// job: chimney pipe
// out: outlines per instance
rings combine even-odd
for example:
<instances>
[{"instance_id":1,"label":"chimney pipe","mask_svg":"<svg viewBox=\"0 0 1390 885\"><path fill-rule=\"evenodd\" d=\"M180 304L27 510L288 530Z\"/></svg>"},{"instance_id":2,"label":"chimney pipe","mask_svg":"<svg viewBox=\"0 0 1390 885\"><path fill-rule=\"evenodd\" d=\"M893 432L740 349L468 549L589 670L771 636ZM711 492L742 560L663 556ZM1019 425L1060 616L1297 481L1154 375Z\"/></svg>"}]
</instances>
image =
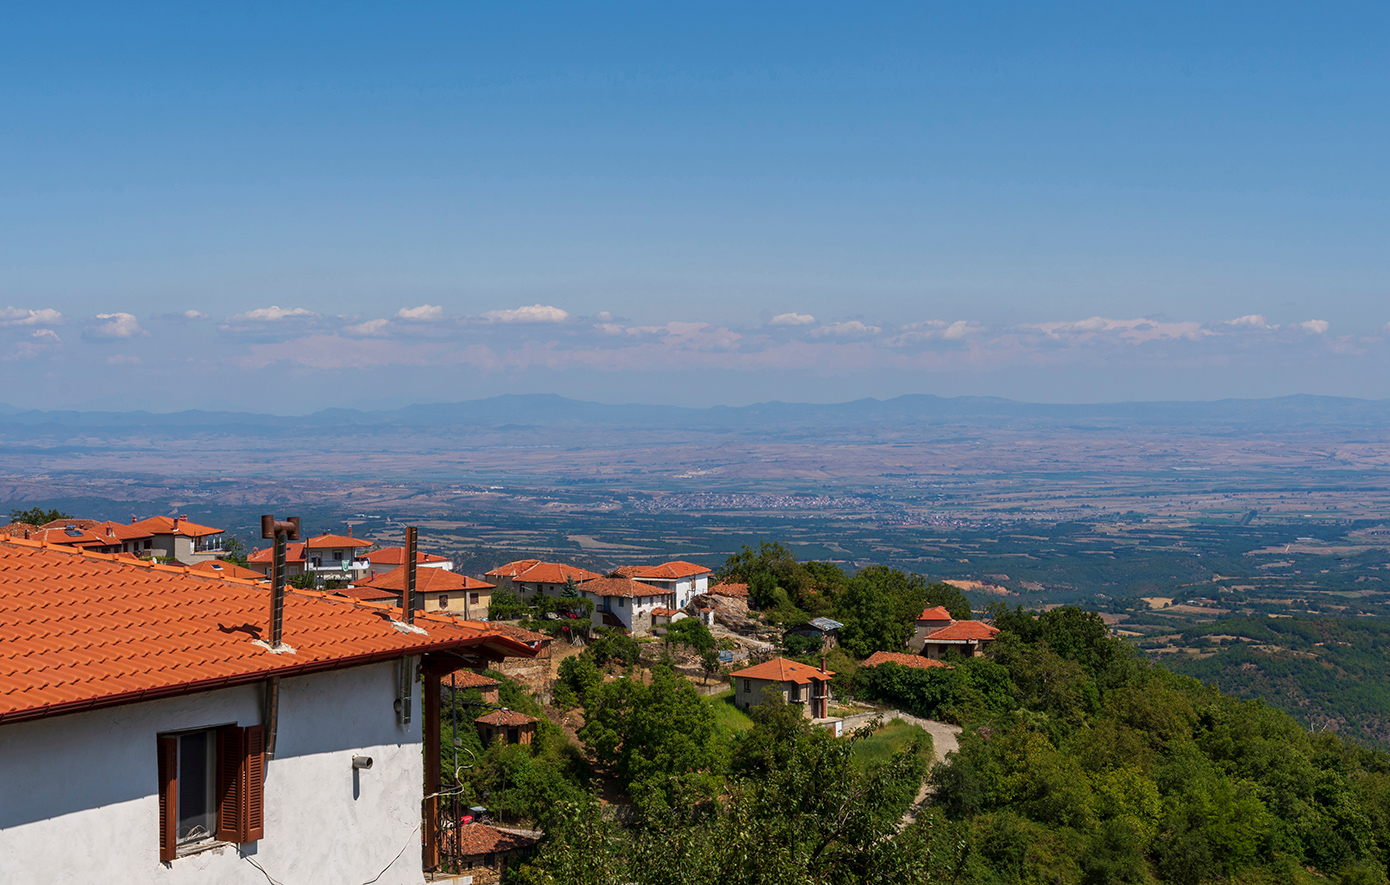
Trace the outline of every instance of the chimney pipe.
<instances>
[{"instance_id":1,"label":"chimney pipe","mask_svg":"<svg viewBox=\"0 0 1390 885\"><path fill-rule=\"evenodd\" d=\"M271 579L271 604L269 642L272 649L278 649L282 644L283 620L283 611L286 582L286 541L291 540L298 540L300 535L299 517L293 517L284 521L276 521L273 515L262 515L262 537L273 539Z\"/></svg>"},{"instance_id":2,"label":"chimney pipe","mask_svg":"<svg viewBox=\"0 0 1390 885\"><path fill-rule=\"evenodd\" d=\"M822 673L826 673L826 657L823 653L821 657L820 670Z\"/></svg>"},{"instance_id":3,"label":"chimney pipe","mask_svg":"<svg viewBox=\"0 0 1390 885\"><path fill-rule=\"evenodd\" d=\"M405 554L406 579L402 602L404 613L404 621L408 624L413 624L414 613L416 602L417 572L417 554L418 532L417 527L406 527Z\"/></svg>"}]
</instances>

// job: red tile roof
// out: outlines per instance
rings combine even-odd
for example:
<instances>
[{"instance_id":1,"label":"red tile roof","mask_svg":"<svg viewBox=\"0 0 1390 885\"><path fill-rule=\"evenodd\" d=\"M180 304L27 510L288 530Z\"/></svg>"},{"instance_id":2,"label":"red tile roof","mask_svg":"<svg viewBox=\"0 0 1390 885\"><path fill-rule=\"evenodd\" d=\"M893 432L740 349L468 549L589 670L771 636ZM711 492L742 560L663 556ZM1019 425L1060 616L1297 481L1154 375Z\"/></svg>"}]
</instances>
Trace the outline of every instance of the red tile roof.
<instances>
[{"instance_id":1,"label":"red tile roof","mask_svg":"<svg viewBox=\"0 0 1390 885\"><path fill-rule=\"evenodd\" d=\"M580 591L603 597L624 597L628 598L666 596L659 588L623 577L598 577L578 584Z\"/></svg>"},{"instance_id":2,"label":"red tile roof","mask_svg":"<svg viewBox=\"0 0 1390 885\"><path fill-rule=\"evenodd\" d=\"M551 641L552 637L544 633L528 630L519 626L502 622L490 621L482 625L486 631L495 633L512 638L531 646L548 645Z\"/></svg>"},{"instance_id":3,"label":"red tile roof","mask_svg":"<svg viewBox=\"0 0 1390 885\"><path fill-rule=\"evenodd\" d=\"M714 595L735 598L747 598L748 594L748 587L746 583L721 583L710 587L708 591L709 595Z\"/></svg>"},{"instance_id":4,"label":"red tile roof","mask_svg":"<svg viewBox=\"0 0 1390 885\"><path fill-rule=\"evenodd\" d=\"M38 531L38 527L32 524L17 522L13 522L0 528L0 535L11 537L17 537L21 538L25 537L26 533L32 534Z\"/></svg>"},{"instance_id":5,"label":"red tile roof","mask_svg":"<svg viewBox=\"0 0 1390 885\"><path fill-rule=\"evenodd\" d=\"M662 564L647 566L628 566L618 569L618 573L628 577L640 579L661 579L670 580L710 573L712 569L684 561L673 561Z\"/></svg>"},{"instance_id":6,"label":"red tile roof","mask_svg":"<svg viewBox=\"0 0 1390 885\"><path fill-rule=\"evenodd\" d=\"M815 681L825 681L834 675L834 671L823 671L814 667L785 659L781 657L729 674L734 677L806 684Z\"/></svg>"},{"instance_id":7,"label":"red tile roof","mask_svg":"<svg viewBox=\"0 0 1390 885\"><path fill-rule=\"evenodd\" d=\"M286 542L286 563L306 563L305 544L301 542ZM269 565L273 562L273 547L254 550L248 557L248 562Z\"/></svg>"},{"instance_id":8,"label":"red tile roof","mask_svg":"<svg viewBox=\"0 0 1390 885\"><path fill-rule=\"evenodd\" d=\"M536 583L563 584L572 576L577 583L602 577L596 573L577 567L558 563L550 563L532 559L511 562L485 573L485 577L492 579L509 579L517 583Z\"/></svg>"},{"instance_id":9,"label":"red tile roof","mask_svg":"<svg viewBox=\"0 0 1390 885\"><path fill-rule=\"evenodd\" d=\"M15 540L0 540L0 722L36 718L256 682L270 675L287 676L395 659L404 655L475 647L492 656L534 656L533 647L473 624L421 614L414 621L424 632L400 631L391 622L399 612L383 605L354 602L311 591L288 591L284 609L284 640L295 652L274 654L255 642L267 629L269 596L263 584L204 576L188 568L136 563L125 558Z\"/></svg>"},{"instance_id":10,"label":"red tile roof","mask_svg":"<svg viewBox=\"0 0 1390 885\"><path fill-rule=\"evenodd\" d=\"M875 667L885 663L892 663L911 668L929 669L934 667L949 668L949 666L940 661L913 654L876 651L861 666L868 667Z\"/></svg>"},{"instance_id":11,"label":"red tile roof","mask_svg":"<svg viewBox=\"0 0 1390 885\"><path fill-rule=\"evenodd\" d=\"M145 531L152 535L165 534L174 534L192 537L198 537L223 533L223 529L199 525L191 522L181 517L177 519L164 516L155 516L132 523L131 527Z\"/></svg>"},{"instance_id":12,"label":"red tile roof","mask_svg":"<svg viewBox=\"0 0 1390 885\"><path fill-rule=\"evenodd\" d=\"M485 590L494 589L495 585L450 571L430 568L417 570L416 589L418 593L434 593ZM357 587L369 586L399 593L405 589L407 576L406 568L402 567L383 574L379 574L368 580L356 582Z\"/></svg>"},{"instance_id":13,"label":"red tile roof","mask_svg":"<svg viewBox=\"0 0 1390 885\"><path fill-rule=\"evenodd\" d=\"M354 547L371 547L372 542L348 536L325 533L319 536L310 538L304 544L309 549L321 549Z\"/></svg>"},{"instance_id":14,"label":"red tile roof","mask_svg":"<svg viewBox=\"0 0 1390 885\"><path fill-rule=\"evenodd\" d=\"M942 606L935 606L937 607L927 608L918 616L916 620L921 621L952 621L953 619L950 613Z\"/></svg>"},{"instance_id":15,"label":"red tile roof","mask_svg":"<svg viewBox=\"0 0 1390 885\"><path fill-rule=\"evenodd\" d=\"M267 578L260 572L239 566L234 563L223 561L205 561L188 567L192 572L224 578L233 578L264 582Z\"/></svg>"},{"instance_id":16,"label":"red tile roof","mask_svg":"<svg viewBox=\"0 0 1390 885\"><path fill-rule=\"evenodd\" d=\"M474 722L496 726L514 726L530 724L539 721L535 718L513 710L505 709L496 711L476 718Z\"/></svg>"},{"instance_id":17,"label":"red tile roof","mask_svg":"<svg viewBox=\"0 0 1390 885\"><path fill-rule=\"evenodd\" d=\"M388 547L368 552L365 556L373 565L385 565L400 566L405 563L406 552L404 547ZM417 551L416 558L417 563L440 563L449 562L448 558L440 556Z\"/></svg>"},{"instance_id":18,"label":"red tile roof","mask_svg":"<svg viewBox=\"0 0 1390 885\"><path fill-rule=\"evenodd\" d=\"M441 684L458 688L497 688L501 684L496 680L467 668L460 668L441 675Z\"/></svg>"},{"instance_id":19,"label":"red tile roof","mask_svg":"<svg viewBox=\"0 0 1390 885\"><path fill-rule=\"evenodd\" d=\"M367 585L359 585L339 588L330 591L335 595L366 601L383 602L393 605L399 605L400 597L400 591L383 589Z\"/></svg>"},{"instance_id":20,"label":"red tile roof","mask_svg":"<svg viewBox=\"0 0 1390 885\"><path fill-rule=\"evenodd\" d=\"M957 622L949 626L928 634L925 641L930 642L944 641L957 642L988 640L994 639L1000 631L992 625L980 621L966 620Z\"/></svg>"},{"instance_id":21,"label":"red tile roof","mask_svg":"<svg viewBox=\"0 0 1390 885\"><path fill-rule=\"evenodd\" d=\"M528 848L539 842L536 837L505 831L480 823L469 823L458 828L457 836L460 852L465 856L480 856Z\"/></svg>"}]
</instances>

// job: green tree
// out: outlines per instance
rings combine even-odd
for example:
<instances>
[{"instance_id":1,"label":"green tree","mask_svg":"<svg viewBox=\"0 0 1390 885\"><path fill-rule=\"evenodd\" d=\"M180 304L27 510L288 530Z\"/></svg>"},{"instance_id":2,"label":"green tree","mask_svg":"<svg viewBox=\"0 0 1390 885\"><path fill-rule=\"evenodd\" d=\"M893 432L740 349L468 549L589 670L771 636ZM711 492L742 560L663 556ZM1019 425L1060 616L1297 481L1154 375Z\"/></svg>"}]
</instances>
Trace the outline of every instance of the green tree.
<instances>
[{"instance_id":1,"label":"green tree","mask_svg":"<svg viewBox=\"0 0 1390 885\"><path fill-rule=\"evenodd\" d=\"M249 566L248 551L245 545L238 539L234 537L228 537L223 540L221 559L244 568Z\"/></svg>"},{"instance_id":2,"label":"green tree","mask_svg":"<svg viewBox=\"0 0 1390 885\"><path fill-rule=\"evenodd\" d=\"M685 645L693 649L698 653L704 653L715 649L715 640L706 625L697 618L687 617L671 623L667 626L666 638L668 642Z\"/></svg>"},{"instance_id":3,"label":"green tree","mask_svg":"<svg viewBox=\"0 0 1390 885\"><path fill-rule=\"evenodd\" d=\"M41 526L47 523L73 519L72 515L56 509L45 509L38 506L26 509L11 509L9 513L12 522L24 523L36 526Z\"/></svg>"}]
</instances>

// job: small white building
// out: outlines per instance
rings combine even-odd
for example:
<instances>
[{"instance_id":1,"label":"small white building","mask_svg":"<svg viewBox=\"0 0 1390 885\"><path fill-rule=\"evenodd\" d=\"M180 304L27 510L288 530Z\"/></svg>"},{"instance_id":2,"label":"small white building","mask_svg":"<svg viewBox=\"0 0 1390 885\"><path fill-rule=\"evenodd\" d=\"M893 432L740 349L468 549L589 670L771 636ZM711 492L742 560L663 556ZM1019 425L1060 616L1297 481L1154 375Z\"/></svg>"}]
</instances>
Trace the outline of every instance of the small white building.
<instances>
[{"instance_id":1,"label":"small white building","mask_svg":"<svg viewBox=\"0 0 1390 885\"><path fill-rule=\"evenodd\" d=\"M712 570L708 568L684 561L672 561L658 565L646 566L625 566L616 570L616 574L659 588L668 594L668 607L679 610L685 608L694 596L706 593L709 588L708 580Z\"/></svg>"},{"instance_id":2,"label":"small white building","mask_svg":"<svg viewBox=\"0 0 1390 885\"><path fill-rule=\"evenodd\" d=\"M595 626L622 627L637 636L651 632L654 610L667 608L667 594L655 587L620 576L593 578L580 584L579 589L584 598L591 600L594 604L591 620Z\"/></svg>"},{"instance_id":3,"label":"small white building","mask_svg":"<svg viewBox=\"0 0 1390 885\"><path fill-rule=\"evenodd\" d=\"M443 865L439 803L424 798L439 791L439 673L536 653L528 645L473 625L424 614L400 625L401 610L291 589L282 608L284 645L274 650L266 643L272 595L255 583L17 540L0 540L0 621L7 629L0 669L0 879L9 885L48 883L189 883L193 885L263 885L264 881L424 883L426 871Z\"/></svg>"}]
</instances>

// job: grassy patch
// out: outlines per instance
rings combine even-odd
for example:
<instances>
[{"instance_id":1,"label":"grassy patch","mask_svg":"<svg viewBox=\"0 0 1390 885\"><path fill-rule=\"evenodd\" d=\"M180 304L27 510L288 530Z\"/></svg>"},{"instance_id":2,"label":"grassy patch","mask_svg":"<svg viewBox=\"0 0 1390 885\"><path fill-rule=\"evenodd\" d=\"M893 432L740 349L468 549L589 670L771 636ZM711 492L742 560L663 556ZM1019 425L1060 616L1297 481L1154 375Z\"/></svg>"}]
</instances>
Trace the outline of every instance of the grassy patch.
<instances>
[{"instance_id":1,"label":"grassy patch","mask_svg":"<svg viewBox=\"0 0 1390 885\"><path fill-rule=\"evenodd\" d=\"M724 731L729 734L746 731L751 728L753 724L751 719L746 712L735 706L733 688L709 697L709 701L713 707L715 712L716 724Z\"/></svg>"},{"instance_id":2,"label":"grassy patch","mask_svg":"<svg viewBox=\"0 0 1390 885\"><path fill-rule=\"evenodd\" d=\"M871 735L857 742L853 748L853 758L861 766L883 763L889 760L894 753L908 748L916 738L920 738L924 741L920 752L924 761L930 763L933 759L932 737L921 727L905 723L900 720L893 720Z\"/></svg>"}]
</instances>

